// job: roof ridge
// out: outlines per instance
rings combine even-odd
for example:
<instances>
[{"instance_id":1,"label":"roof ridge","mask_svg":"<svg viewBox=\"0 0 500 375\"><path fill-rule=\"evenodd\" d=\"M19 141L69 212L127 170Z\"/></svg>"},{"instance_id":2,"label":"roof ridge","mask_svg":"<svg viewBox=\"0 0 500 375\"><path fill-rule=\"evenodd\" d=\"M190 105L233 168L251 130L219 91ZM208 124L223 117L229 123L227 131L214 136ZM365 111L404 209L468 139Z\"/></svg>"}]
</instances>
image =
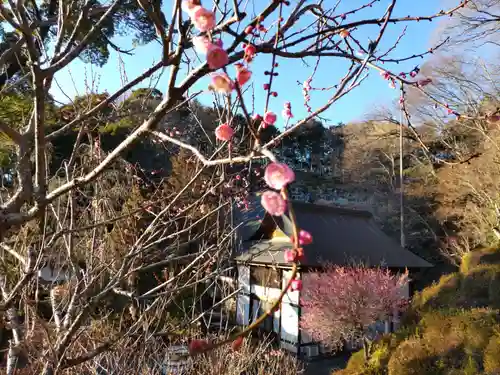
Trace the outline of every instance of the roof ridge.
<instances>
[{"instance_id":1,"label":"roof ridge","mask_svg":"<svg viewBox=\"0 0 500 375\"><path fill-rule=\"evenodd\" d=\"M292 205L294 209L297 208L301 208L306 210L310 210L319 211L317 210L325 211L328 213L344 215L349 216L359 216L363 217L372 218L373 214L369 211L350 208L340 207L331 205L321 204L309 203L298 201L291 201Z\"/></svg>"}]
</instances>

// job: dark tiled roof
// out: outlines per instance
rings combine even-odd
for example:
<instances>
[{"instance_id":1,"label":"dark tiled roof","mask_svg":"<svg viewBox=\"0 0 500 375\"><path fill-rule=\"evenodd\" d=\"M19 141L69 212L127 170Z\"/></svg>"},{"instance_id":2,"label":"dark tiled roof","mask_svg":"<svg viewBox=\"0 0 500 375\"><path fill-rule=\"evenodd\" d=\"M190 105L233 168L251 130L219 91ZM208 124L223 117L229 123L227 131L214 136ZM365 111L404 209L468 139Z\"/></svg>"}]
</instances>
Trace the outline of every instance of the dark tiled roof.
<instances>
[{"instance_id":1,"label":"dark tiled roof","mask_svg":"<svg viewBox=\"0 0 500 375\"><path fill-rule=\"evenodd\" d=\"M360 262L372 266L382 266L398 268L416 268L431 267L431 264L409 251L404 249L394 240L381 231L374 222L371 213L364 211L298 202L294 202L293 205L299 227L310 232L313 237L313 243L305 247L305 258L303 264L309 266L320 266L327 262L342 265L347 265L353 262ZM249 261L257 263L284 263L283 250L290 247L291 243L285 239L275 239L256 242L241 241L240 254L236 259L240 261ZM292 233L291 220L285 215L275 220L277 224L289 237Z\"/></svg>"}]
</instances>

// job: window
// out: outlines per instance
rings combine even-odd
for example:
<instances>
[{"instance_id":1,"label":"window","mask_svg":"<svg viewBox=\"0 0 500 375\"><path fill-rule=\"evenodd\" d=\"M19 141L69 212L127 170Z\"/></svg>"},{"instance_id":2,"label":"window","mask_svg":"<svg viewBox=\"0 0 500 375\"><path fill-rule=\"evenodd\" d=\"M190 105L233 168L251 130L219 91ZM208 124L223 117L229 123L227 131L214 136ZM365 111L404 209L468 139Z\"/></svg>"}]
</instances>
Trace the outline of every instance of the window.
<instances>
[{"instance_id":1,"label":"window","mask_svg":"<svg viewBox=\"0 0 500 375\"><path fill-rule=\"evenodd\" d=\"M252 284L256 285L269 287L274 288L281 288L281 280L280 275L278 270L272 268L266 267L256 267L252 266L250 272L250 280Z\"/></svg>"}]
</instances>

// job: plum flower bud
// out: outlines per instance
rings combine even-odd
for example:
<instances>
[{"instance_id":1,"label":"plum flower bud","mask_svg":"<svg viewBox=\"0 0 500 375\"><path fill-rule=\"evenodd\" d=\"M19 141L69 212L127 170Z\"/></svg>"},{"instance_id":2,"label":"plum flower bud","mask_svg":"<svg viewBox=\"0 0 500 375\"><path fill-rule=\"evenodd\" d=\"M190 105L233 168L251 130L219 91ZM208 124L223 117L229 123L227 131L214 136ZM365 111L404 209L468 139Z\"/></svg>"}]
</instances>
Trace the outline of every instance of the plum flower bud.
<instances>
[{"instance_id":1,"label":"plum flower bud","mask_svg":"<svg viewBox=\"0 0 500 375\"><path fill-rule=\"evenodd\" d=\"M255 46L251 44L247 44L244 48L244 57L245 61L250 62L252 61L255 56L256 52L257 51Z\"/></svg>"},{"instance_id":2,"label":"plum flower bud","mask_svg":"<svg viewBox=\"0 0 500 375\"><path fill-rule=\"evenodd\" d=\"M274 125L277 119L277 117L275 113L269 111L265 113L263 117L264 122L268 125Z\"/></svg>"},{"instance_id":3,"label":"plum flower bud","mask_svg":"<svg viewBox=\"0 0 500 375\"><path fill-rule=\"evenodd\" d=\"M252 34L254 30L254 27L250 25L251 26L247 26L244 31L246 35L247 34L248 36L248 34Z\"/></svg>"},{"instance_id":4,"label":"plum flower bud","mask_svg":"<svg viewBox=\"0 0 500 375\"><path fill-rule=\"evenodd\" d=\"M273 162L268 165L265 170L264 179L267 185L273 189L280 190L295 180L295 175L292 169L289 168L286 164Z\"/></svg>"},{"instance_id":5,"label":"plum flower bud","mask_svg":"<svg viewBox=\"0 0 500 375\"><path fill-rule=\"evenodd\" d=\"M292 291L300 291L302 288L302 281L297 279L295 279L291 282L290 287Z\"/></svg>"},{"instance_id":6,"label":"plum flower bud","mask_svg":"<svg viewBox=\"0 0 500 375\"><path fill-rule=\"evenodd\" d=\"M339 35L341 38L345 38L349 36L350 34L348 30L344 29L342 29L341 31L340 29Z\"/></svg>"},{"instance_id":7,"label":"plum flower bud","mask_svg":"<svg viewBox=\"0 0 500 375\"><path fill-rule=\"evenodd\" d=\"M282 112L282 116L287 120L293 117L293 115L291 111L291 103L289 102L285 102L284 105L284 109Z\"/></svg>"},{"instance_id":8,"label":"plum flower bud","mask_svg":"<svg viewBox=\"0 0 500 375\"><path fill-rule=\"evenodd\" d=\"M284 258L285 262L290 263L295 261L296 260L296 256L294 251L290 249L286 249L284 253Z\"/></svg>"},{"instance_id":9,"label":"plum flower bud","mask_svg":"<svg viewBox=\"0 0 500 375\"><path fill-rule=\"evenodd\" d=\"M208 45L207 54L207 61L210 68L215 70L220 68L224 66L229 63L229 58L227 52L222 48L214 44Z\"/></svg>"},{"instance_id":10,"label":"plum flower bud","mask_svg":"<svg viewBox=\"0 0 500 375\"><path fill-rule=\"evenodd\" d=\"M258 114L254 114L252 117L252 120L255 121L260 121L262 120L262 116Z\"/></svg>"},{"instance_id":11,"label":"plum flower bud","mask_svg":"<svg viewBox=\"0 0 500 375\"><path fill-rule=\"evenodd\" d=\"M388 80L390 78L390 74L388 72L384 71L383 71L381 72L380 73L381 77L386 80Z\"/></svg>"},{"instance_id":12,"label":"plum flower bud","mask_svg":"<svg viewBox=\"0 0 500 375\"><path fill-rule=\"evenodd\" d=\"M312 235L308 232L304 230L300 230L299 233L298 238L299 236L299 244L302 245L308 245L312 243L313 241Z\"/></svg>"},{"instance_id":13,"label":"plum flower bud","mask_svg":"<svg viewBox=\"0 0 500 375\"><path fill-rule=\"evenodd\" d=\"M411 71L410 73L410 77L414 78L417 74L417 72L415 71Z\"/></svg>"},{"instance_id":14,"label":"plum flower bud","mask_svg":"<svg viewBox=\"0 0 500 375\"><path fill-rule=\"evenodd\" d=\"M239 63L238 63L236 64L235 65L237 70L236 75L236 80L238 83L240 87L241 87L250 80L251 76L252 76L252 72L249 70L243 65Z\"/></svg>"},{"instance_id":15,"label":"plum flower bud","mask_svg":"<svg viewBox=\"0 0 500 375\"><path fill-rule=\"evenodd\" d=\"M220 125L216 128L215 133L216 138L222 141L230 141L234 134L234 130L231 128L229 124L225 123Z\"/></svg>"},{"instance_id":16,"label":"plum flower bud","mask_svg":"<svg viewBox=\"0 0 500 375\"><path fill-rule=\"evenodd\" d=\"M241 347L243 343L244 340L242 336L240 336L234 340L231 345L232 350L234 351L238 351Z\"/></svg>"},{"instance_id":17,"label":"plum flower bud","mask_svg":"<svg viewBox=\"0 0 500 375\"><path fill-rule=\"evenodd\" d=\"M209 345L207 341L203 340L192 340L189 344L188 349L190 354L193 354L201 352L205 350Z\"/></svg>"},{"instance_id":18,"label":"plum flower bud","mask_svg":"<svg viewBox=\"0 0 500 375\"><path fill-rule=\"evenodd\" d=\"M417 81L417 86L422 87L423 87L431 83L432 81L432 79L430 78L427 78L423 79Z\"/></svg>"},{"instance_id":19,"label":"plum flower bud","mask_svg":"<svg viewBox=\"0 0 500 375\"><path fill-rule=\"evenodd\" d=\"M282 116L286 119L288 120L289 119L293 117L293 115L290 109L284 109L282 112Z\"/></svg>"},{"instance_id":20,"label":"plum flower bud","mask_svg":"<svg viewBox=\"0 0 500 375\"><path fill-rule=\"evenodd\" d=\"M215 15L213 12L200 6L197 6L190 11L191 20L195 26L199 31L204 32L212 30L216 26Z\"/></svg>"},{"instance_id":21,"label":"plum flower bud","mask_svg":"<svg viewBox=\"0 0 500 375\"><path fill-rule=\"evenodd\" d=\"M310 91L311 89L310 82L311 80L309 79L305 81L304 80L303 86L303 90L306 91Z\"/></svg>"},{"instance_id":22,"label":"plum flower bud","mask_svg":"<svg viewBox=\"0 0 500 375\"><path fill-rule=\"evenodd\" d=\"M228 77L226 73L213 73L211 76L211 87L217 92L229 94L234 88L234 84L229 77Z\"/></svg>"},{"instance_id":23,"label":"plum flower bud","mask_svg":"<svg viewBox=\"0 0 500 375\"><path fill-rule=\"evenodd\" d=\"M264 209L269 213L274 216L280 216L284 214L286 210L286 202L280 194L276 192L272 191L265 191L261 197L261 204Z\"/></svg>"}]
</instances>

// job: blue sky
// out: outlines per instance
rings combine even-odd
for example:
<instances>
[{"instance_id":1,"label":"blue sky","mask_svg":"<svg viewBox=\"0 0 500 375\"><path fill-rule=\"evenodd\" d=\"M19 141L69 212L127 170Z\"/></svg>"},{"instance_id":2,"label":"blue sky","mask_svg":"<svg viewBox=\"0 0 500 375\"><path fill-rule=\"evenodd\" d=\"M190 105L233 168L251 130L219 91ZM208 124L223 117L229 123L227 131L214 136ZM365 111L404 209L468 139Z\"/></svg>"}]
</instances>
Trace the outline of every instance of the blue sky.
<instances>
[{"instance_id":1,"label":"blue sky","mask_svg":"<svg viewBox=\"0 0 500 375\"><path fill-rule=\"evenodd\" d=\"M161 57L161 48L157 42L135 49L133 56L120 56L113 51L108 64L101 68L85 64L78 59L56 75L56 80L52 92L57 100L66 102L76 94L84 94L87 90L113 92L122 86L123 78L123 67L129 81L146 70ZM369 76L362 85L340 100L322 115L331 124L361 120L371 111L378 106L390 105L398 96L398 90L391 89L376 71L371 71ZM279 73L272 88L279 93L277 98L271 98L270 109L280 113L286 100L291 102L296 121L307 114L303 102L301 86L296 81L302 82L309 77L316 60L311 58L305 61L279 58ZM429 42L433 31L439 22L420 21L388 25L388 29L379 47L384 52L393 45L405 26L407 26L406 34L391 55L396 58L424 52L431 46ZM254 107L258 113L262 113L265 102L265 93L261 86L268 81L263 72L270 68L270 57L258 55L252 64L254 92L247 92L247 106ZM320 63L319 68L311 84L313 88L328 87L337 83L346 72L347 62L337 58L325 58ZM440 10L440 0L420 0L417 7L415 1L399 0L394 11L394 17L410 15L422 15L434 14ZM382 0L375 5L347 18L346 22L364 18L376 18L382 15L390 0ZM376 38L379 26L364 26L352 34L366 46L369 38ZM385 68L397 72L410 70L416 65L426 61L419 58L400 64L384 64ZM311 105L313 109L324 104L331 95L332 91L316 91L311 94ZM143 82L138 88L156 84L161 91L166 85L168 70L161 75L155 76L153 80ZM339 8L339 13L364 4L368 0L344 0ZM125 49L132 47L131 37L123 36L113 39L114 43ZM193 87L193 92L207 87L208 79L204 78ZM203 104L210 104L213 99L210 93L204 93L199 98ZM254 9L259 10L267 4L267 0L254 0ZM164 1L166 13L170 12L171 6L170 1ZM188 73L186 69L182 69L179 81ZM312 18L306 18L300 25L306 25ZM233 67L228 67L229 74L233 74ZM273 15L268 20L275 20L277 16ZM292 0L289 10L297 0ZM326 0L327 5L334 0Z\"/></svg>"}]
</instances>

